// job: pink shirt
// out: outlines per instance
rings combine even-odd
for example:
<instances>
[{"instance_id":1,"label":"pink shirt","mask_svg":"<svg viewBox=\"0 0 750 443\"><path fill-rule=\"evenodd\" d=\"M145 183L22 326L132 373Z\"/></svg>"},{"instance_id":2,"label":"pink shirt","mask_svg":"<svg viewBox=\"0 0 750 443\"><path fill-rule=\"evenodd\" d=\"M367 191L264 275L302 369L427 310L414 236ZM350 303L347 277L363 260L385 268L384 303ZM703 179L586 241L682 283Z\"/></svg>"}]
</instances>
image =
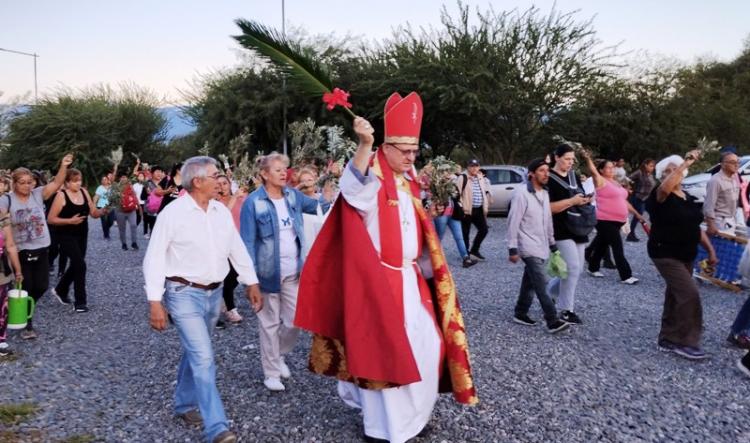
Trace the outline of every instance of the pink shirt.
<instances>
[{"instance_id":1,"label":"pink shirt","mask_svg":"<svg viewBox=\"0 0 750 443\"><path fill-rule=\"evenodd\" d=\"M628 191L620 185L614 182L605 179L605 185L600 188L596 189L596 206L597 220L621 222L626 222L628 215L628 209L627 205Z\"/></svg>"},{"instance_id":2,"label":"pink shirt","mask_svg":"<svg viewBox=\"0 0 750 443\"><path fill-rule=\"evenodd\" d=\"M242 195L244 196L237 197L234 205L231 209L232 216L236 227L239 232L240 228L240 216L241 210L247 195Z\"/></svg>"}]
</instances>

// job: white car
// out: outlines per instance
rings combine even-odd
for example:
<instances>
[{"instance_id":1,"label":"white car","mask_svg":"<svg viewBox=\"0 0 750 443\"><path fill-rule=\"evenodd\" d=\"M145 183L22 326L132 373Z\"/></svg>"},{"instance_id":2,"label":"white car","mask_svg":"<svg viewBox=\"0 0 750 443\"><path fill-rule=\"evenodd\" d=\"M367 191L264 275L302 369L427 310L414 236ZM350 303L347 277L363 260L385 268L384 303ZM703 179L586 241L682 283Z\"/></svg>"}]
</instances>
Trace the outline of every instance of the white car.
<instances>
[{"instance_id":1,"label":"white car","mask_svg":"<svg viewBox=\"0 0 750 443\"><path fill-rule=\"evenodd\" d=\"M682 185L683 191L692 196L695 197L697 202L703 203L705 198L707 183L714 174L720 171L720 164L716 164L702 173L695 174L687 177L683 180ZM750 154L739 158L740 163L738 172L743 179L750 180Z\"/></svg>"},{"instance_id":2,"label":"white car","mask_svg":"<svg viewBox=\"0 0 750 443\"><path fill-rule=\"evenodd\" d=\"M512 195L515 189L520 186L525 186L526 168L521 166L507 165L491 165L480 168L485 171L490 183L491 199L488 213L496 215L500 214L507 215L510 207L510 203Z\"/></svg>"}]
</instances>

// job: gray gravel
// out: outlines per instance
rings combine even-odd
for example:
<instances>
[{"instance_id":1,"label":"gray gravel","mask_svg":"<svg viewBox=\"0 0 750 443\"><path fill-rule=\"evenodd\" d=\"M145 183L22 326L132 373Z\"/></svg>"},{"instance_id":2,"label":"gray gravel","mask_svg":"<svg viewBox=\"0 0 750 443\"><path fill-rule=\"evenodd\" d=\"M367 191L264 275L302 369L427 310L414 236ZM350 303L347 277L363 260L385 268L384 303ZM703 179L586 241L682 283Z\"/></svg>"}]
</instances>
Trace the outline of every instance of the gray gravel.
<instances>
[{"instance_id":1,"label":"gray gravel","mask_svg":"<svg viewBox=\"0 0 750 443\"><path fill-rule=\"evenodd\" d=\"M640 283L634 286L620 285L615 271L605 270L605 280L582 276L578 292L577 311L585 324L557 336L549 336L540 325L531 329L510 322L523 266L508 263L504 219L492 219L490 234L482 251L489 259L469 269L462 269L450 235L443 242L457 281L469 337L480 404L474 408L457 405L449 396L441 396L428 430L417 442L563 442L617 441L750 442L748 391L750 384L733 366L742 353L725 346L726 331L745 298L705 284L702 289L705 324L704 344L712 359L693 363L655 350L664 285L646 254L644 242L626 245L626 254ZM90 435L103 442L155 442L200 441L200 429L186 427L172 416L172 394L180 347L175 329L160 334L149 330L140 266L146 241L141 239L142 251L121 251L115 233L112 242L103 241L98 223L92 223L89 247L89 314L76 314L47 295L39 304L36 323L41 337L26 343L13 334L9 342L21 354L17 361L0 363L0 403L35 402L41 411L31 419L12 428L26 442L40 428L45 441L58 441L75 436ZM245 299L237 294L244 323L215 333L214 344L218 366L218 383L232 427L244 441L281 442L345 442L361 440L360 416L336 398L334 380L315 376L305 370L309 338L303 338L288 361L294 373L285 393L271 394L262 385L256 322ZM536 301L530 314L539 320L542 316Z\"/></svg>"}]
</instances>

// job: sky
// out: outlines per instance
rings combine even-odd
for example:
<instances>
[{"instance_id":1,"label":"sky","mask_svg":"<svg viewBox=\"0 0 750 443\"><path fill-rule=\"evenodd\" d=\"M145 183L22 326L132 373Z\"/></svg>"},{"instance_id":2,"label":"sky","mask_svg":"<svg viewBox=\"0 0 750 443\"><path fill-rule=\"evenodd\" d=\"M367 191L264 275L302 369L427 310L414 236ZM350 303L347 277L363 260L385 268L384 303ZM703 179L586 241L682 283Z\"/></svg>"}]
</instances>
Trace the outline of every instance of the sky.
<instances>
[{"instance_id":1,"label":"sky","mask_svg":"<svg viewBox=\"0 0 750 443\"><path fill-rule=\"evenodd\" d=\"M238 32L234 20L241 17L281 28L281 0L126 0L0 0L0 48L38 54L38 88L40 96L61 87L81 88L102 83L114 85L128 81L151 89L167 103L183 103L180 90L189 90L191 81L200 75L239 65L239 47L230 36ZM564 12L577 10L580 20L592 18L598 36L605 45L621 44L620 52L645 51L656 56L690 62L703 58L727 61L737 56L750 32L750 1L744 0L657 0L557 0L486 0L482 1L464 0L464 4L485 9L491 6L496 10L526 9L535 5L545 13L554 7ZM287 26L300 27L312 34L354 35L375 40L389 37L395 28L408 22L415 27L439 27L441 7L446 3L449 13L458 11L453 0L285 0ZM24 95L33 99L34 83L34 58L0 51L0 103L6 103Z\"/></svg>"}]
</instances>

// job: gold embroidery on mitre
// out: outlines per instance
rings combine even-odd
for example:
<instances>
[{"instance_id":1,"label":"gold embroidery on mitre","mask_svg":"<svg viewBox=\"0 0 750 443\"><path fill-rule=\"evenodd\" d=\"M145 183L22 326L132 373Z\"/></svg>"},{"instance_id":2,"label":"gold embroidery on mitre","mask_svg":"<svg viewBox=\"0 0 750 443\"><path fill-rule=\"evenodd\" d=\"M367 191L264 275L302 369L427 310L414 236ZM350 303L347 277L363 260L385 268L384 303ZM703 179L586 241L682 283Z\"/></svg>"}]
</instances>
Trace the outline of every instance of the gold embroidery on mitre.
<instances>
[{"instance_id":1,"label":"gold embroidery on mitre","mask_svg":"<svg viewBox=\"0 0 750 443\"><path fill-rule=\"evenodd\" d=\"M402 144L418 144L419 140L417 137L407 136L388 136L384 139L385 143Z\"/></svg>"}]
</instances>

